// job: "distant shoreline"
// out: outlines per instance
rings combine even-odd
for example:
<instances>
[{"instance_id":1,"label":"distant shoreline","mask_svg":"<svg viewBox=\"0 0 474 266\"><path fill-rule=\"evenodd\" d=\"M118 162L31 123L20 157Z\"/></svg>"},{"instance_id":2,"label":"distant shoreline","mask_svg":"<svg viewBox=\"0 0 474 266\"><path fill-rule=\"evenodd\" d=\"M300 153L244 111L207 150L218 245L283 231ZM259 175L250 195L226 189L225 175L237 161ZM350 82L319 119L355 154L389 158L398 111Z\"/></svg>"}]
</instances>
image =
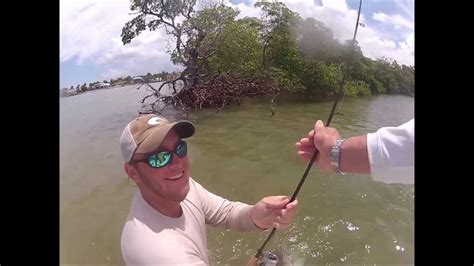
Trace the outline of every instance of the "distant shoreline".
<instances>
[{"instance_id":1,"label":"distant shoreline","mask_svg":"<svg viewBox=\"0 0 474 266\"><path fill-rule=\"evenodd\" d=\"M70 97L86 93L91 92L102 90L116 89L117 88L128 86L137 86L137 87L141 85L140 83L133 83L129 84L125 84L117 85L109 87L106 87L94 89L83 91L77 92L77 90L72 93L69 93L67 90L65 94L61 94L60 97ZM161 83L164 81L155 81L157 82L148 83L151 84Z\"/></svg>"}]
</instances>

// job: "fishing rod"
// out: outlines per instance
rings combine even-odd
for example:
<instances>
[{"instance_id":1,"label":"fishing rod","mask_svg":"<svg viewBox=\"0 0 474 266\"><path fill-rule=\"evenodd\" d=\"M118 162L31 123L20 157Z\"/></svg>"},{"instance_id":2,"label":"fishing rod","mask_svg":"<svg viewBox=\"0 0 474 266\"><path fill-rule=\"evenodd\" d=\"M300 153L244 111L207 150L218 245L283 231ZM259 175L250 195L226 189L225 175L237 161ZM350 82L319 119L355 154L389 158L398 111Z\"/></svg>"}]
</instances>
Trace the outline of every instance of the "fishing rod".
<instances>
[{"instance_id":1,"label":"fishing rod","mask_svg":"<svg viewBox=\"0 0 474 266\"><path fill-rule=\"evenodd\" d=\"M359 3L358 14L352 41L352 60L350 68L346 67L341 81L339 85L339 90L334 102L329 116L325 127L329 126L332 121L338 102L342 99L344 95L344 91L343 86L345 82L347 76L350 72L355 60L355 41L359 24L360 14L361 10L362 0ZM318 154L317 150L315 150L308 165L289 202L290 203L294 201L300 190L313 164L316 159ZM264 249L266 245L275 234L276 228L273 228L262 245L258 250L254 257L253 256L247 264L249 266L253 266L257 265L258 261L261 256Z\"/></svg>"}]
</instances>

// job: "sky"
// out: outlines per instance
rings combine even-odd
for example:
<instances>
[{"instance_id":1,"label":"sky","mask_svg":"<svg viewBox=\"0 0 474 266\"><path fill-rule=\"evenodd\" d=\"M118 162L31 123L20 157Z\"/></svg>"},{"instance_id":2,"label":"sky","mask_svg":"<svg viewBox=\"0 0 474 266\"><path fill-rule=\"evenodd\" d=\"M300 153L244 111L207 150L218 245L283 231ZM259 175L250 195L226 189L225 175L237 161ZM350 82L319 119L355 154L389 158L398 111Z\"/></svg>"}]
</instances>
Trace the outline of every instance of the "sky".
<instances>
[{"instance_id":1,"label":"sky","mask_svg":"<svg viewBox=\"0 0 474 266\"><path fill-rule=\"evenodd\" d=\"M60 88L75 86L79 84L107 80L114 78L166 71L170 72L179 68L173 65L167 52L173 47L163 30L152 31L144 31L130 43L124 46L120 38L121 30L125 23L134 17L130 10L130 0L60 0ZM358 29L357 40L365 56L375 59L383 57L394 59L400 64L414 65L414 0L363 0L360 20L365 26ZM312 17L322 22L333 31L335 38L339 40L352 39L359 4L359 0L281 0L287 7L296 12L303 18ZM260 16L260 10L253 7L255 0L230 0L227 5L240 9L239 19L246 16Z\"/></svg>"}]
</instances>

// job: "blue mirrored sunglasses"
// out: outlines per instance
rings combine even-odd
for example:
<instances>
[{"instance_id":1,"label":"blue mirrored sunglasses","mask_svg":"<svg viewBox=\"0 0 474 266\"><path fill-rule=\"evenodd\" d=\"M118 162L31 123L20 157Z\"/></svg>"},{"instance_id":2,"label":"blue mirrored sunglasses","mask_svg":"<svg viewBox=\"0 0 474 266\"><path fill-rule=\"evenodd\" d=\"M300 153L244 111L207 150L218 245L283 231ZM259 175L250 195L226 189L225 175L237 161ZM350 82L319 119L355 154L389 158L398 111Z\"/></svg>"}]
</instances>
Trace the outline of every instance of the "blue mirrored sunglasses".
<instances>
[{"instance_id":1,"label":"blue mirrored sunglasses","mask_svg":"<svg viewBox=\"0 0 474 266\"><path fill-rule=\"evenodd\" d=\"M146 162L150 167L155 168L161 168L167 165L172 162L173 154L176 154L178 157L183 158L187 153L187 144L185 141L181 141L176 147L174 151L160 151L153 153L146 158L142 160L132 160L132 162Z\"/></svg>"}]
</instances>

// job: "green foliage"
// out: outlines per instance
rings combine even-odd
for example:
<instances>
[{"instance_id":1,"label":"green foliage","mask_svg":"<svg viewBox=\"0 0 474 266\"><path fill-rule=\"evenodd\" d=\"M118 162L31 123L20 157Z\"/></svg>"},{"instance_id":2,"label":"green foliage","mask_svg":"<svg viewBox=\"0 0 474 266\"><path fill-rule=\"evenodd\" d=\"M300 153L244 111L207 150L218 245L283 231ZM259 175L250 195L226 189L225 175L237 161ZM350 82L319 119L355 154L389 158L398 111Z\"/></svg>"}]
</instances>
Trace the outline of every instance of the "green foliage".
<instances>
[{"instance_id":1,"label":"green foliage","mask_svg":"<svg viewBox=\"0 0 474 266\"><path fill-rule=\"evenodd\" d=\"M306 89L306 92L314 94L322 94L328 96L333 95L337 93L342 76L342 72L338 64L328 64L321 61L311 61L313 62L308 62L302 76L303 83Z\"/></svg>"},{"instance_id":2,"label":"green foliage","mask_svg":"<svg viewBox=\"0 0 474 266\"><path fill-rule=\"evenodd\" d=\"M269 72L270 73L272 78L275 80L276 84L280 89L291 92L303 92L305 89L303 85L299 79L287 71L274 67L270 67Z\"/></svg>"},{"instance_id":3,"label":"green foliage","mask_svg":"<svg viewBox=\"0 0 474 266\"><path fill-rule=\"evenodd\" d=\"M370 96L371 94L369 87L369 86L366 82L358 80L357 81L353 80L350 80L344 83L344 91L345 95L350 97L365 96Z\"/></svg>"},{"instance_id":4,"label":"green foliage","mask_svg":"<svg viewBox=\"0 0 474 266\"><path fill-rule=\"evenodd\" d=\"M206 70L210 75L231 74L234 76L240 76L245 77L252 76L260 72L261 68L262 46L260 41L257 27L245 20L240 20L227 23L220 33L220 36L216 37L220 40L217 44L216 51L214 55L208 58L207 62L202 62ZM207 43L204 45L212 45Z\"/></svg>"}]
</instances>

